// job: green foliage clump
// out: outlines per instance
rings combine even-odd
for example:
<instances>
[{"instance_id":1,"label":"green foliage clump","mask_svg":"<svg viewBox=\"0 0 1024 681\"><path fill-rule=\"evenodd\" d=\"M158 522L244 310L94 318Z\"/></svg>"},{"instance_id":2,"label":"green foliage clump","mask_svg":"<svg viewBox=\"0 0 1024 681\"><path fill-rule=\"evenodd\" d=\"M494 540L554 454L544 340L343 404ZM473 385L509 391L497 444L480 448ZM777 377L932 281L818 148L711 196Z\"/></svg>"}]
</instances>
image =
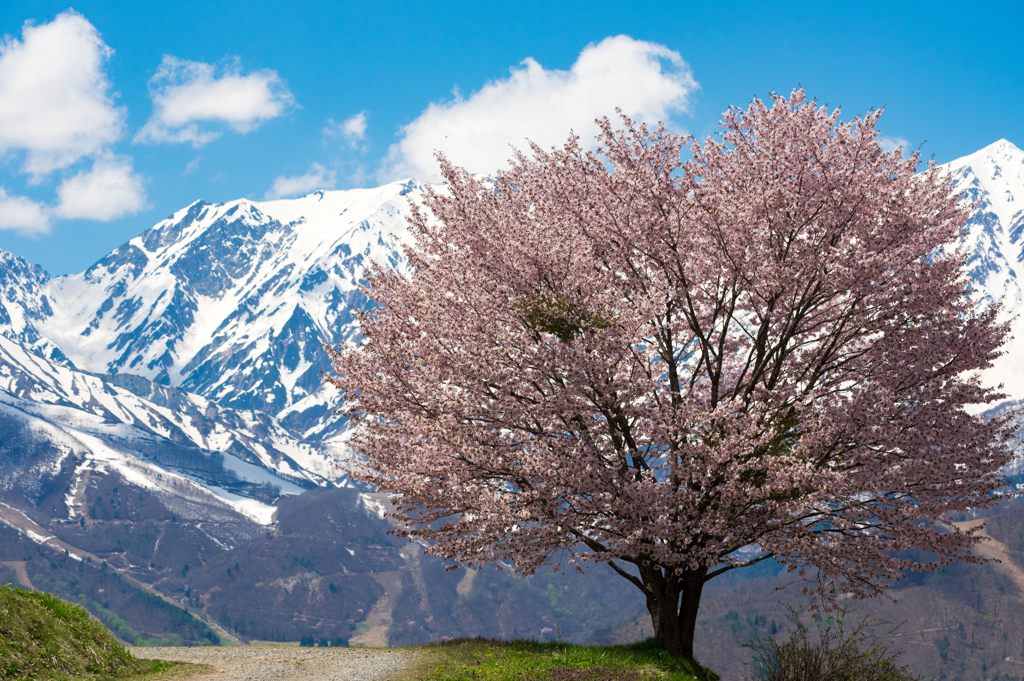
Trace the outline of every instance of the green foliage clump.
<instances>
[{"instance_id":1,"label":"green foliage clump","mask_svg":"<svg viewBox=\"0 0 1024 681\"><path fill-rule=\"evenodd\" d=\"M916 681L921 677L912 675L907 666L899 666L896 661L903 651L892 651L886 640L898 626L879 636L872 634L873 628L889 623L867 617L850 627L846 623L847 609L840 608L839 617L817 625L816 635L812 636L811 628L801 623L793 606L789 606L789 620L793 623L787 640L781 643L775 638L760 638L746 645L755 652L752 663L753 681Z\"/></svg>"},{"instance_id":2,"label":"green foliage clump","mask_svg":"<svg viewBox=\"0 0 1024 681\"><path fill-rule=\"evenodd\" d=\"M608 328L610 324L606 319L588 312L582 302L578 299L560 298L540 296L522 306L524 324L535 331L553 334L563 343L568 344L573 342L577 336Z\"/></svg>"},{"instance_id":3,"label":"green foliage clump","mask_svg":"<svg viewBox=\"0 0 1024 681\"><path fill-rule=\"evenodd\" d=\"M493 681L718 681L719 677L714 672L694 666L682 659L673 657L653 639L630 645L589 647L559 642L541 642L526 640L507 641L476 638L433 643L425 648L427 653L408 678L423 679L430 681L453 681L470 678Z\"/></svg>"},{"instance_id":4,"label":"green foliage clump","mask_svg":"<svg viewBox=\"0 0 1024 681\"><path fill-rule=\"evenodd\" d=\"M99 623L91 619L83 608L66 602L50 594L0 586L0 679L58 680L74 676L100 679L121 678L169 668L173 663L136 659Z\"/></svg>"}]
</instances>

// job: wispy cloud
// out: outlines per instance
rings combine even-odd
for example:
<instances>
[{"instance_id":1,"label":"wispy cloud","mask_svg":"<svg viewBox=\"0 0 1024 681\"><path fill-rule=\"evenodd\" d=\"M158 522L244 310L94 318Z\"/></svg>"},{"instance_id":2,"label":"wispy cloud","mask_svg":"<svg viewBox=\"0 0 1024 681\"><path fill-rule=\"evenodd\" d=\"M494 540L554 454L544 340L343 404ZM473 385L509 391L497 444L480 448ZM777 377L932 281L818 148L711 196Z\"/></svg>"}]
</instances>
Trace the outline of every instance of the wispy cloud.
<instances>
[{"instance_id":1,"label":"wispy cloud","mask_svg":"<svg viewBox=\"0 0 1024 681\"><path fill-rule=\"evenodd\" d=\"M103 41L98 31L80 14L68 9L49 23L24 26L21 40L9 36L0 43L0 155L9 151L25 151L23 171L39 182L42 175L67 167L84 158L94 155L122 137L126 113L124 108L115 106L104 67L113 52Z\"/></svg>"},{"instance_id":2,"label":"wispy cloud","mask_svg":"<svg viewBox=\"0 0 1024 681\"><path fill-rule=\"evenodd\" d=\"M202 159L202 156L198 156L187 163L182 173L182 176L186 176L191 174L197 170L199 166Z\"/></svg>"},{"instance_id":3,"label":"wispy cloud","mask_svg":"<svg viewBox=\"0 0 1024 681\"><path fill-rule=\"evenodd\" d=\"M336 175L335 171L327 169L319 163L313 163L306 174L298 176L280 176L275 179L272 186L266 193L264 199L279 199L307 194L318 189L329 189L334 187L336 182Z\"/></svg>"},{"instance_id":4,"label":"wispy cloud","mask_svg":"<svg viewBox=\"0 0 1024 681\"><path fill-rule=\"evenodd\" d=\"M664 46L621 35L585 47L569 71L548 70L529 57L505 79L493 81L466 99L456 93L453 101L430 104L422 114L403 129L401 140L391 146L377 178L382 182L408 176L432 182L441 179L433 152L442 150L450 160L476 173L490 173L503 166L511 154L510 145L525 149L528 139L544 147L563 143L572 129L588 144L596 129L594 118L606 115L613 116L616 106L638 121L667 121L672 114L687 111L690 96L698 87L688 64L676 52Z\"/></svg>"},{"instance_id":5,"label":"wispy cloud","mask_svg":"<svg viewBox=\"0 0 1024 681\"><path fill-rule=\"evenodd\" d=\"M910 149L910 144L907 139L900 137L879 136L877 139L879 146L884 150L891 153L895 151L897 148L901 148L907 153Z\"/></svg>"},{"instance_id":6,"label":"wispy cloud","mask_svg":"<svg viewBox=\"0 0 1024 681\"><path fill-rule=\"evenodd\" d=\"M322 132L325 143L331 140L340 138L348 143L350 147L357 149L363 146L366 138L366 132L368 126L366 112L363 111L339 123L335 123L333 119L328 119L327 123Z\"/></svg>"},{"instance_id":7,"label":"wispy cloud","mask_svg":"<svg viewBox=\"0 0 1024 681\"><path fill-rule=\"evenodd\" d=\"M295 104L294 98L275 71L266 69L244 75L237 59L227 62L219 68L207 63L183 60L166 54L160 66L150 82L150 94L154 108L154 113L132 141L144 143L190 143L197 148L219 137L224 125L238 133L250 132L266 121L281 116Z\"/></svg>"}]
</instances>

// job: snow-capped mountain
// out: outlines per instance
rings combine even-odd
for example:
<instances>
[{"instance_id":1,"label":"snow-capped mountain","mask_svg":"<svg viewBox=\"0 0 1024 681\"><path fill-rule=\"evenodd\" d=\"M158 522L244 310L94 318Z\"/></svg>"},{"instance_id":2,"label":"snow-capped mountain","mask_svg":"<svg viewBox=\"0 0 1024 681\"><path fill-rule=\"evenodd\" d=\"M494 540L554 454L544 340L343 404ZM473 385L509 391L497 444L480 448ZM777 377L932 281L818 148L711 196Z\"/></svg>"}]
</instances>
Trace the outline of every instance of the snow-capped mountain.
<instances>
[{"instance_id":1,"label":"snow-capped mountain","mask_svg":"<svg viewBox=\"0 0 1024 681\"><path fill-rule=\"evenodd\" d=\"M19 410L45 420L50 420L130 448L141 442L168 442L177 445L230 454L241 461L228 464L242 471L254 467L268 471L274 476L311 486L344 478L343 472L335 464L347 458L346 450L338 446L313 445L299 440L266 413L222 407L202 397L131 375L94 375L68 368L29 352L24 346L0 336L0 402L19 405ZM138 451L148 451L151 447L139 444Z\"/></svg>"},{"instance_id":2,"label":"snow-capped mountain","mask_svg":"<svg viewBox=\"0 0 1024 681\"><path fill-rule=\"evenodd\" d=\"M402 268L400 241L405 238L408 197L418 201L424 189L410 181L373 189L320 192L295 200L264 202L193 203L122 246L81 274L53 278L16 255L0 252L0 410L29 425L33 447L43 446L52 461L75 460L76 474L115 478L161 497L163 506L178 509L183 517L233 513L263 524L272 522L279 497L317 486L346 484L348 451L333 392L320 383L321 372L331 370L324 345L350 341L359 334L352 312L370 304L357 287L368 259ZM9 480L51 476L47 471L31 472L13 460L0 461ZM9 444L0 431L0 451Z\"/></svg>"},{"instance_id":3,"label":"snow-capped mountain","mask_svg":"<svg viewBox=\"0 0 1024 681\"><path fill-rule=\"evenodd\" d=\"M325 462L345 453L335 395L320 382L321 372L331 371L323 344L343 343L359 335L353 312L370 304L356 286L369 259L402 268L401 242L405 239L409 198L419 203L424 188L409 180L373 189L317 192L298 199L262 202L242 199L221 204L193 203L119 248L82 273L50 279L41 269L7 253L0 253L0 334L49 361L44 369L30 367L30 355L7 345L0 346L0 365L8 365L1 389L23 399L71 406L149 431L160 437L181 437L200 448L232 452L277 474L310 480L325 480ZM1024 309L1024 293L1018 272L1024 273L1024 152L1004 139L943 167L977 207L970 220L969 267L979 299L1003 300L1009 315ZM1024 400L1024 331L1021 327L1007 354L988 375L992 382L1004 382L1011 398ZM116 391L117 408L107 405Z\"/></svg>"},{"instance_id":4,"label":"snow-capped mountain","mask_svg":"<svg viewBox=\"0 0 1024 681\"><path fill-rule=\"evenodd\" d=\"M23 281L24 288L5 295L24 311L25 322L14 314L5 335L25 343L53 342L77 368L96 373L131 374L207 397L224 407L260 411L273 416L303 439L322 440L338 431L330 390L319 379L330 367L322 344L343 343L358 334L351 311L369 304L355 286L368 259L400 267L400 248L392 236L405 234L406 195L423 191L415 182L403 182L372 189L318 192L299 199L264 202L238 200L218 205L195 202L119 248L83 273L47 280L39 269L21 262L9 278Z\"/></svg>"},{"instance_id":5,"label":"snow-capped mountain","mask_svg":"<svg viewBox=\"0 0 1024 681\"><path fill-rule=\"evenodd\" d=\"M53 278L19 257L0 251L0 542L29 557L39 547L39 567L57 586L64 562L89 560L170 599L216 627L214 619L237 634L292 641L313 626L324 635L347 637L371 621L369 614L404 607L389 641L414 643L426 631L456 636L477 633L460 613L450 630L437 628L468 588L496 594L465 579L445 582L443 565L389 543L381 496L354 489L310 489L345 484L344 424L332 412L338 401L320 382L321 371L331 371L324 346L357 338L353 312L370 304L356 286L369 259L401 268L409 200L420 202L424 187L405 181L374 189L319 192L292 201L193 203L122 246L81 274ZM970 219L969 268L979 301L1003 300L1009 316L1024 310L1024 152L1004 140L944 166L977 208ZM989 414L1024 405L1024 319L1016 319L1014 341L986 379L1006 384L1010 399ZM371 578L370 574L399 575L404 583ZM1007 473L1024 471L1024 457Z\"/></svg>"},{"instance_id":6,"label":"snow-capped mountain","mask_svg":"<svg viewBox=\"0 0 1024 681\"><path fill-rule=\"evenodd\" d=\"M1002 300L1008 320L1024 312L1024 152L1007 140L1000 140L974 153L941 167L950 173L958 188L965 193L965 200L977 205L968 222L970 231L965 244L970 254L968 269L979 301L995 302ZM1024 401L1024 316L1018 316L1011 327L1013 338L1005 347L1005 353L983 377L992 384L1002 383L1012 399Z\"/></svg>"},{"instance_id":7,"label":"snow-capped mountain","mask_svg":"<svg viewBox=\"0 0 1024 681\"><path fill-rule=\"evenodd\" d=\"M0 250L0 336L9 338L31 348L35 353L66 365L70 364L66 357L52 341L41 335L38 325L53 315L46 291L49 276L38 266L31 264L19 257Z\"/></svg>"},{"instance_id":8,"label":"snow-capped mountain","mask_svg":"<svg viewBox=\"0 0 1024 681\"><path fill-rule=\"evenodd\" d=\"M107 421L101 416L62 405L42 405L35 401L16 398L0 390L0 417L15 418L32 433L31 449L47 448L52 455L33 462L23 462L17 457L0 460L0 493L43 486L70 462L71 476L64 500L66 510L65 521L77 521L85 504L82 485L90 479L111 476L157 499L186 519L226 522L245 520L262 525L270 525L276 508L275 503L279 496L300 494L307 488L274 473L273 469L218 452L173 444L141 428ZM2 441L10 434L4 431Z\"/></svg>"}]
</instances>

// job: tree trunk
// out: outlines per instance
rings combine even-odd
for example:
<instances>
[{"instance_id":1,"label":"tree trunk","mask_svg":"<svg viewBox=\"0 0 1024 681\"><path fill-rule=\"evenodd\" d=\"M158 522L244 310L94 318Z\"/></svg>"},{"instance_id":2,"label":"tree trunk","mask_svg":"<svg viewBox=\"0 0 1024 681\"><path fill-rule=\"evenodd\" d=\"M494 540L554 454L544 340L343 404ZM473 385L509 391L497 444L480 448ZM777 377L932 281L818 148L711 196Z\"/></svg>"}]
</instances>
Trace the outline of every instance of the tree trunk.
<instances>
[{"instance_id":1,"label":"tree trunk","mask_svg":"<svg viewBox=\"0 0 1024 681\"><path fill-rule=\"evenodd\" d=\"M694 654L694 638L701 596L707 568L696 570L684 569L681 574L663 573L661 569L641 569L641 577L644 583L648 610L651 614L655 637L668 652L674 656L683 658L697 664Z\"/></svg>"},{"instance_id":2,"label":"tree trunk","mask_svg":"<svg viewBox=\"0 0 1024 681\"><path fill-rule=\"evenodd\" d=\"M683 657L694 662L694 642L698 611L707 572L706 567L696 571L687 570L684 574L682 596L679 613L680 629L680 635L683 646Z\"/></svg>"}]
</instances>

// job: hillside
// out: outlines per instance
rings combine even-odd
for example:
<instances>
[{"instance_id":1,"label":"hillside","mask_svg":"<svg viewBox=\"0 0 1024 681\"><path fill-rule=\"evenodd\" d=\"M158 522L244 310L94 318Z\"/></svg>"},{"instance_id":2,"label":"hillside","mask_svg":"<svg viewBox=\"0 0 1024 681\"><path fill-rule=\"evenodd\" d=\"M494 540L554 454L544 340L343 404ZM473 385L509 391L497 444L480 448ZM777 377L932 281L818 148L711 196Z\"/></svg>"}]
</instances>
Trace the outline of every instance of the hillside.
<instances>
[{"instance_id":1,"label":"hillside","mask_svg":"<svg viewBox=\"0 0 1024 681\"><path fill-rule=\"evenodd\" d=\"M173 663L136 659L99 623L92 620L84 609L61 600L53 595L0 586L0 679L37 679L64 678L70 675L109 678L124 678L171 667Z\"/></svg>"},{"instance_id":2,"label":"hillside","mask_svg":"<svg viewBox=\"0 0 1024 681\"><path fill-rule=\"evenodd\" d=\"M559 626L570 640L581 641L643 605L641 595L608 570L595 569L584 576L543 571L528 580L494 568L476 572L448 572L442 560L422 555L422 547L388 535L391 526L379 516L382 501L351 488L313 490L279 500L275 524L267 527L240 518L189 522L115 476L91 478L79 521L46 521L36 509L22 515L0 501L0 581L44 589L86 606L123 639L141 645L199 645L216 641L298 641L307 636L319 641L350 640L353 645L402 645L481 633L496 637L542 637L541 629ZM42 489L37 509L59 502L62 494Z\"/></svg>"}]
</instances>

